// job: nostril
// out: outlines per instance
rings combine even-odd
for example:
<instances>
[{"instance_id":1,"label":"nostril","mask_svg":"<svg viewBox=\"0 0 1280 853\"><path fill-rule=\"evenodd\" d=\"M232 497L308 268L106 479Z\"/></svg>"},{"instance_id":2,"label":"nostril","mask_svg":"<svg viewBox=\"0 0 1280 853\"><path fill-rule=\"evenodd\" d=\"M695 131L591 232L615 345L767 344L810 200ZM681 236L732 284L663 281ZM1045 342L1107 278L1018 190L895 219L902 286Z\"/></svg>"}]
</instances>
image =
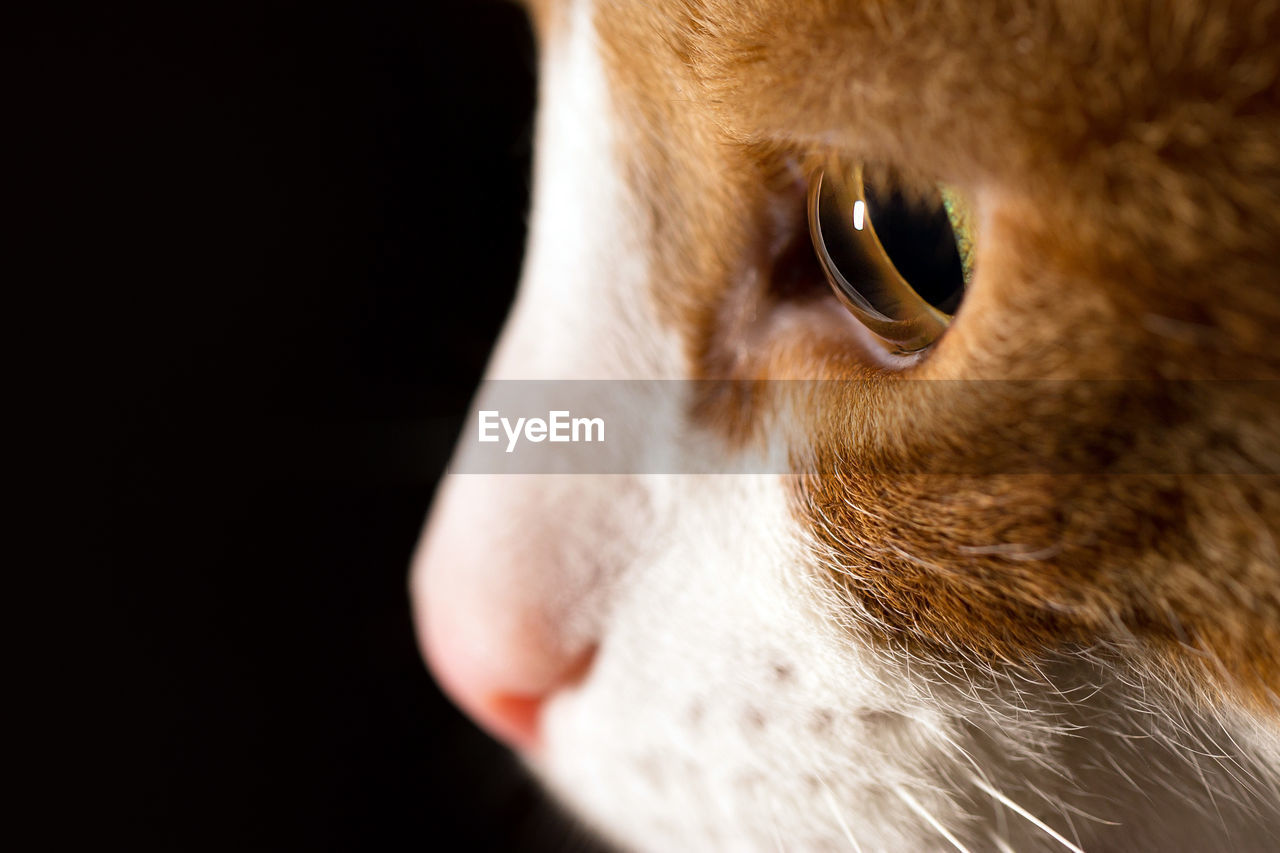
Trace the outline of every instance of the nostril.
<instances>
[{"instance_id":1,"label":"nostril","mask_svg":"<svg viewBox=\"0 0 1280 853\"><path fill-rule=\"evenodd\" d=\"M495 738L522 752L535 753L540 745L541 717L545 704L556 694L577 684L586 674L594 657L594 649L582 654L537 693L519 693L496 689L486 692L484 683L468 679L468 673L458 673L446 664L434 666L441 684L454 701L479 725Z\"/></svg>"},{"instance_id":2,"label":"nostril","mask_svg":"<svg viewBox=\"0 0 1280 853\"><path fill-rule=\"evenodd\" d=\"M428 598L428 609L433 611L420 627L427 663L444 691L461 710L490 735L521 752L535 753L540 745L541 718L545 705L553 696L583 680L594 657L594 647L573 654L559 648L541 631L526 630L499 631L488 619L490 631L476 632L477 621L464 621L472 630L464 630L456 620L459 610L443 607L439 599Z\"/></svg>"},{"instance_id":3,"label":"nostril","mask_svg":"<svg viewBox=\"0 0 1280 853\"><path fill-rule=\"evenodd\" d=\"M473 710L473 719L498 739L523 752L532 752L538 749L541 713L546 697L497 693L480 702L481 706Z\"/></svg>"}]
</instances>

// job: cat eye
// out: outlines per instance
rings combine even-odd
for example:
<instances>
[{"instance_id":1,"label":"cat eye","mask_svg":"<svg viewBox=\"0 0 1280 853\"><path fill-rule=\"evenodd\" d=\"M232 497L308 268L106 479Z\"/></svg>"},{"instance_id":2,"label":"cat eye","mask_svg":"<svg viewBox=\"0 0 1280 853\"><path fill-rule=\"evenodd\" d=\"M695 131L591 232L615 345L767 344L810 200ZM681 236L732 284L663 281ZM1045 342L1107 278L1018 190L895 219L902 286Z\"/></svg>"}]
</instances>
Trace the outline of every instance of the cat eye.
<instances>
[{"instance_id":1,"label":"cat eye","mask_svg":"<svg viewBox=\"0 0 1280 853\"><path fill-rule=\"evenodd\" d=\"M810 179L808 203L810 233L815 250L833 289L850 312L897 353L921 351L938 339L948 326L963 297L967 281L972 278L972 234L968 212L959 195L944 187L905 187L891 172L873 172L864 166L833 163L814 172Z\"/></svg>"}]
</instances>

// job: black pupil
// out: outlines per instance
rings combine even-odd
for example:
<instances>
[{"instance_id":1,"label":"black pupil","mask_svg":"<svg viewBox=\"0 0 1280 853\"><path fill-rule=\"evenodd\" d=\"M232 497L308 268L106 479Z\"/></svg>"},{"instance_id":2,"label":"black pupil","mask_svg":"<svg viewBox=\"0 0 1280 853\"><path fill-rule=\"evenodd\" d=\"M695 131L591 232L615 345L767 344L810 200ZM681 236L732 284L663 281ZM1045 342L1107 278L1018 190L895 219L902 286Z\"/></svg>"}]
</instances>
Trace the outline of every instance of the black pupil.
<instances>
[{"instance_id":1,"label":"black pupil","mask_svg":"<svg viewBox=\"0 0 1280 853\"><path fill-rule=\"evenodd\" d=\"M905 281L910 284L921 298L943 313L953 314L960 304L964 287L963 268L950 220L939 196L935 205L909 199L894 187L878 187L868 180L864 185L867 213L886 253Z\"/></svg>"}]
</instances>

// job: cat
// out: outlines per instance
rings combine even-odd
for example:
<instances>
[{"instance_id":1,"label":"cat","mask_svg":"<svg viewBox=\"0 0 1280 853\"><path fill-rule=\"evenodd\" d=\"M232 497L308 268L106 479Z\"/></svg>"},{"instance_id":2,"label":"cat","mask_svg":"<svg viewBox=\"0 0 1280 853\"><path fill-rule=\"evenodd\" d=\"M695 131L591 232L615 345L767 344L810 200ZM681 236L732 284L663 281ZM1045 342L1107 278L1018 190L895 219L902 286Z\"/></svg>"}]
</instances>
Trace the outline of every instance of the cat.
<instances>
[{"instance_id":1,"label":"cat","mask_svg":"<svg viewBox=\"0 0 1280 853\"><path fill-rule=\"evenodd\" d=\"M1280 3L1205 0L527 0L541 50L531 230L520 292L487 373L495 388L505 380L677 380L678 406L660 429L635 429L629 453L725 459L779 445L791 467L722 474L673 465L587 473L485 474L473 424L464 433L416 554L410 584L424 656L446 692L485 729L513 748L547 788L608 845L633 850L1270 850L1280 845L1280 446L1280 399L1269 392L1280 364ZM894 209L907 233L944 230L954 242L949 293L929 299L911 267L919 251L891 247Z\"/></svg>"}]
</instances>

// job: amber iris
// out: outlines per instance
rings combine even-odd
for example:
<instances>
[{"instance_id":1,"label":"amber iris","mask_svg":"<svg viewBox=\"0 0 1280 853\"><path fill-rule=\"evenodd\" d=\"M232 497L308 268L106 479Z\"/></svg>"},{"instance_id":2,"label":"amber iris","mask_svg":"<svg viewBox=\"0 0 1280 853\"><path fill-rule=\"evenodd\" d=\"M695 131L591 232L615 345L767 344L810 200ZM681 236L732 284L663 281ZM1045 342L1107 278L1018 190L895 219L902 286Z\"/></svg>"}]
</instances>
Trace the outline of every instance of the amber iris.
<instances>
[{"instance_id":1,"label":"amber iris","mask_svg":"<svg viewBox=\"0 0 1280 853\"><path fill-rule=\"evenodd\" d=\"M849 310L893 351L907 354L925 349L945 332L962 300L967 281L972 277L972 237L967 210L956 192L932 187L907 189L888 177L870 180L864 167L835 164L814 171L810 179L808 208L811 237L819 259L836 294Z\"/></svg>"}]
</instances>

